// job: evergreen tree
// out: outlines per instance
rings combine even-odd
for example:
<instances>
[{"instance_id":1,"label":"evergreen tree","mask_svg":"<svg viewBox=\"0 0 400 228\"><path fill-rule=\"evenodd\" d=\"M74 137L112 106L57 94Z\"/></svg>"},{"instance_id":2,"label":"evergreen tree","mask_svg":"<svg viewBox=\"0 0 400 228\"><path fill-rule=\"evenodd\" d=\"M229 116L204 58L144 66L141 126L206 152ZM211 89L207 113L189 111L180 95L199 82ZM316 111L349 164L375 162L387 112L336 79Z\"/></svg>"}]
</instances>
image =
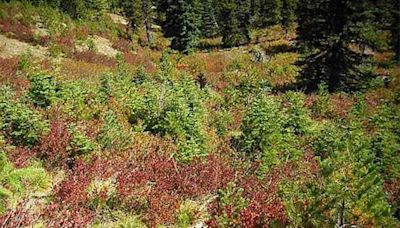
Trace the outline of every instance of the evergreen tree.
<instances>
[{"instance_id":1,"label":"evergreen tree","mask_svg":"<svg viewBox=\"0 0 400 228\"><path fill-rule=\"evenodd\" d=\"M282 0L265 0L263 9L262 16L264 19L263 24L264 26L268 26L280 24L280 23L282 19L282 10L283 4Z\"/></svg>"},{"instance_id":2,"label":"evergreen tree","mask_svg":"<svg viewBox=\"0 0 400 228\"><path fill-rule=\"evenodd\" d=\"M133 1L129 0L127 1L123 1L123 3L122 4L124 13L128 20L131 28L134 30L137 30L143 23L142 11L141 10L142 0L137 0Z\"/></svg>"},{"instance_id":3,"label":"evergreen tree","mask_svg":"<svg viewBox=\"0 0 400 228\"><path fill-rule=\"evenodd\" d=\"M362 80L367 74L360 69L360 64L363 63L364 57L361 52L350 48L350 44L360 46L366 42L365 38L363 34L362 26L373 20L367 16L369 8L368 0L357 1L333 0L320 0L314 1L308 0L304 0L301 4L298 23L298 41L311 52L301 64L303 66L302 77L302 82L308 90L316 90L319 84L326 83L330 91L341 89L359 89L362 85Z\"/></svg>"},{"instance_id":4,"label":"evergreen tree","mask_svg":"<svg viewBox=\"0 0 400 228\"><path fill-rule=\"evenodd\" d=\"M391 7L392 17L391 27L392 37L392 43L393 49L395 53L395 60L397 64L400 64L400 1L398 0L392 0L392 9Z\"/></svg>"},{"instance_id":5,"label":"evergreen tree","mask_svg":"<svg viewBox=\"0 0 400 228\"><path fill-rule=\"evenodd\" d=\"M214 37L218 34L218 27L216 11L213 0L204 0L202 3L201 20L202 24L201 29L202 35L209 38Z\"/></svg>"},{"instance_id":6,"label":"evergreen tree","mask_svg":"<svg viewBox=\"0 0 400 228\"><path fill-rule=\"evenodd\" d=\"M223 37L222 40L224 47L232 47L245 44L250 42L250 0L223 0L219 2L221 33Z\"/></svg>"},{"instance_id":7,"label":"evergreen tree","mask_svg":"<svg viewBox=\"0 0 400 228\"><path fill-rule=\"evenodd\" d=\"M256 28L261 26L261 15L260 13L262 0L251 0L251 6L250 10L251 18L251 25Z\"/></svg>"},{"instance_id":8,"label":"evergreen tree","mask_svg":"<svg viewBox=\"0 0 400 228\"><path fill-rule=\"evenodd\" d=\"M60 6L61 10L62 10L70 15L71 17L79 19L86 18L91 19L95 19L104 15L104 14L108 8L108 4L107 0L87 0L89 1L81 0L72 0L70 1L61 1Z\"/></svg>"},{"instance_id":9,"label":"evergreen tree","mask_svg":"<svg viewBox=\"0 0 400 228\"><path fill-rule=\"evenodd\" d=\"M317 183L312 183L307 187L309 203L307 210L314 226L345 227L352 225L361 226L368 226L389 227L394 226L395 222L392 216L392 212L383 190L383 182L380 174L378 165L374 162L374 154L370 149L370 141L363 132L360 123L351 122L347 124L346 128L333 126L325 129L314 143L314 149L319 156L320 162L321 181Z\"/></svg>"},{"instance_id":10,"label":"evergreen tree","mask_svg":"<svg viewBox=\"0 0 400 228\"><path fill-rule=\"evenodd\" d=\"M123 3L123 7L124 13L128 19L130 24L130 26L133 30L137 30L140 28L144 26L146 32L147 40L150 46L154 41L152 31L153 13L154 15L153 10L154 4L152 0L136 0L134 1L127 1Z\"/></svg>"},{"instance_id":11,"label":"evergreen tree","mask_svg":"<svg viewBox=\"0 0 400 228\"><path fill-rule=\"evenodd\" d=\"M287 38L289 31L292 29L296 16L297 0L283 0L282 9L282 26L285 31L286 38Z\"/></svg>"},{"instance_id":12,"label":"evergreen tree","mask_svg":"<svg viewBox=\"0 0 400 228\"><path fill-rule=\"evenodd\" d=\"M186 53L191 51L197 45L200 34L200 6L198 0L172 0L168 5L165 15L165 22L163 25L164 34L168 37L171 37L172 39L171 47L176 50L181 51Z\"/></svg>"}]
</instances>

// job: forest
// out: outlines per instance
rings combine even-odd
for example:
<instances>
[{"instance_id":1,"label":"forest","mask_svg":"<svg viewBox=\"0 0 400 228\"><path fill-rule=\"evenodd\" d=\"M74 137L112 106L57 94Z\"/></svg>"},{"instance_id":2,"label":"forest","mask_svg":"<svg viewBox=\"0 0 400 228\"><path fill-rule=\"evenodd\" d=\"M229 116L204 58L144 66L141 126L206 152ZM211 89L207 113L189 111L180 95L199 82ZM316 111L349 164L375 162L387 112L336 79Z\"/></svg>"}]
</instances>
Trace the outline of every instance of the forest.
<instances>
[{"instance_id":1,"label":"forest","mask_svg":"<svg viewBox=\"0 0 400 228\"><path fill-rule=\"evenodd\" d=\"M400 0L87 0L0 0L0 228L34 227L159 228L291 227L295 228L400 227Z\"/></svg>"}]
</instances>

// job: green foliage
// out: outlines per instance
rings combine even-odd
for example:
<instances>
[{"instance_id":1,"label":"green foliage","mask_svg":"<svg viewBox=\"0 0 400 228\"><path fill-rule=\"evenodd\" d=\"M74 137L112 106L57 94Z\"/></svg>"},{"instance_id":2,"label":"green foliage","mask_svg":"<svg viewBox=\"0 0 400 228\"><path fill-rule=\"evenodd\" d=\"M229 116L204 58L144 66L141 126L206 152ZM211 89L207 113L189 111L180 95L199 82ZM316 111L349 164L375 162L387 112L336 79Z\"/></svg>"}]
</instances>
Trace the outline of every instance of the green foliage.
<instances>
[{"instance_id":1,"label":"green foliage","mask_svg":"<svg viewBox=\"0 0 400 228\"><path fill-rule=\"evenodd\" d=\"M4 86L0 88L0 117L2 120L2 124L0 127L0 129L4 131L5 135L11 138L16 145L33 146L37 142L41 136L48 128L47 123L43 119L39 112L31 109L27 105L16 99L12 91L9 87Z\"/></svg>"},{"instance_id":2,"label":"green foliage","mask_svg":"<svg viewBox=\"0 0 400 228\"><path fill-rule=\"evenodd\" d=\"M372 150L375 155L375 159L381 171L382 176L388 181L395 180L400 180L400 158L399 154L400 150L400 135L399 112L393 107L389 105L381 105L377 114L373 116L372 120L372 124L376 129L375 133L372 139Z\"/></svg>"},{"instance_id":3,"label":"green foliage","mask_svg":"<svg viewBox=\"0 0 400 228\"><path fill-rule=\"evenodd\" d=\"M264 4L265 4L265 11L263 14L265 18L265 25L275 25L280 24L281 21L283 16L287 16L288 15L283 15L282 9L283 5L283 1L281 0L266 0Z\"/></svg>"},{"instance_id":4,"label":"green foliage","mask_svg":"<svg viewBox=\"0 0 400 228\"><path fill-rule=\"evenodd\" d=\"M99 211L104 211L112 209L117 201L116 199L117 195L117 191L115 185L115 180L111 179L103 180L99 180L95 179L95 180L91 182L87 190L88 194L88 196L90 199L90 207L92 210Z\"/></svg>"},{"instance_id":5,"label":"green foliage","mask_svg":"<svg viewBox=\"0 0 400 228\"><path fill-rule=\"evenodd\" d=\"M90 140L79 126L73 125L69 126L69 131L71 135L71 139L70 143L67 148L69 152L72 156L76 156L88 154L94 150L95 148L95 144Z\"/></svg>"},{"instance_id":6,"label":"green foliage","mask_svg":"<svg viewBox=\"0 0 400 228\"><path fill-rule=\"evenodd\" d=\"M54 83L54 79L51 75L44 73L35 73L34 75L30 75L29 80L30 78L30 87L28 95L32 102L33 103L38 106L44 108L50 106L55 99L56 99L57 93L57 86L55 82Z\"/></svg>"},{"instance_id":7,"label":"green foliage","mask_svg":"<svg viewBox=\"0 0 400 228\"><path fill-rule=\"evenodd\" d=\"M166 36L172 38L171 47L176 50L186 53L190 52L193 48L197 46L201 34L200 29L200 12L199 14L200 6L198 0L174 0L169 2L166 11L166 22L163 27Z\"/></svg>"},{"instance_id":8,"label":"green foliage","mask_svg":"<svg viewBox=\"0 0 400 228\"><path fill-rule=\"evenodd\" d=\"M251 39L250 36L250 0L223 0L218 2L218 6L220 14L219 18L223 45L226 47L232 47L241 45L249 43Z\"/></svg>"},{"instance_id":9,"label":"green foliage","mask_svg":"<svg viewBox=\"0 0 400 228\"><path fill-rule=\"evenodd\" d=\"M203 36L208 38L212 38L218 35L219 31L219 26L217 20L218 15L217 14L215 6L213 0L206 0L201 2L202 7L201 10L201 31Z\"/></svg>"},{"instance_id":10,"label":"green foliage","mask_svg":"<svg viewBox=\"0 0 400 228\"><path fill-rule=\"evenodd\" d=\"M296 19L296 15L297 5L299 3L298 0L283 0L282 9L282 18L281 23L286 32L286 35L293 27L293 25Z\"/></svg>"},{"instance_id":11,"label":"green foliage","mask_svg":"<svg viewBox=\"0 0 400 228\"><path fill-rule=\"evenodd\" d=\"M178 211L177 212L177 219L176 217L177 223L177 227L180 228L187 228L193 226L194 224L199 218L198 218L201 213L200 212L200 207L202 206L195 202L190 200L187 200L181 204Z\"/></svg>"},{"instance_id":12,"label":"green foliage","mask_svg":"<svg viewBox=\"0 0 400 228\"><path fill-rule=\"evenodd\" d=\"M5 212L7 208L15 206L15 203L27 192L33 192L38 190L42 190L50 186L50 180L44 169L37 166L33 166L25 168L16 169L8 160L5 153L2 151L0 151L0 215Z\"/></svg>"},{"instance_id":13,"label":"green foliage","mask_svg":"<svg viewBox=\"0 0 400 228\"><path fill-rule=\"evenodd\" d=\"M297 125L293 113L289 123L288 121L287 114L281 110L281 104L269 96L262 95L256 98L248 112L245 115L242 126L241 149L245 152L251 154L257 154L262 162L262 166L260 169L260 174L266 173L270 167L277 164L283 160L294 159L298 158L300 152L296 147L297 142L292 132L288 131L284 126L290 126L290 124Z\"/></svg>"},{"instance_id":14,"label":"green foliage","mask_svg":"<svg viewBox=\"0 0 400 228\"><path fill-rule=\"evenodd\" d=\"M305 94L298 92L289 92L284 95L284 102L285 110L287 114L287 118L285 122L284 128L288 131L293 132L297 135L302 135L311 132L312 121L310 117L310 110L305 107L304 104Z\"/></svg>"},{"instance_id":15,"label":"green foliage","mask_svg":"<svg viewBox=\"0 0 400 228\"><path fill-rule=\"evenodd\" d=\"M73 80L75 81L70 81L60 84L59 98L58 101L62 106L62 111L73 117L78 120L86 120L92 118L99 115L101 105L101 101L104 100L104 96L101 95L98 89L92 84L86 81L82 80Z\"/></svg>"},{"instance_id":16,"label":"green foliage","mask_svg":"<svg viewBox=\"0 0 400 228\"><path fill-rule=\"evenodd\" d=\"M98 228L107 228L111 227L122 228L146 228L147 226L141 221L139 216L128 215L122 212L113 212L111 215L112 218L112 222L107 222L95 224L94 223L93 227Z\"/></svg>"},{"instance_id":17,"label":"green foliage","mask_svg":"<svg viewBox=\"0 0 400 228\"><path fill-rule=\"evenodd\" d=\"M127 147L131 141L130 140L130 132L124 129L120 122L116 113L112 110L108 110L103 114L101 118L103 121L103 125L101 129L98 137L98 141L104 149L122 149Z\"/></svg>"},{"instance_id":18,"label":"green foliage","mask_svg":"<svg viewBox=\"0 0 400 228\"><path fill-rule=\"evenodd\" d=\"M224 188L218 192L218 202L223 211L220 215L215 217L216 223L217 221L218 226L223 227L236 227L238 223L239 214L247 205L247 203L243 196L243 189L238 187L233 183L229 183L225 190Z\"/></svg>"},{"instance_id":19,"label":"green foliage","mask_svg":"<svg viewBox=\"0 0 400 228\"><path fill-rule=\"evenodd\" d=\"M354 90L363 88L363 83L370 74L360 69L360 65L364 62L364 57L361 52L350 48L350 44L359 46L363 45L366 41L360 28L374 20L373 14L368 13L374 6L370 4L370 1L341 1L337 0L329 1L322 0L317 2L308 0L301 3L298 25L298 39L302 45L310 50L305 60L301 64L303 68L301 80L305 87L310 91L316 90L321 83L326 83L330 91L343 90Z\"/></svg>"},{"instance_id":20,"label":"green foliage","mask_svg":"<svg viewBox=\"0 0 400 228\"><path fill-rule=\"evenodd\" d=\"M130 122L134 124L141 124L144 130L167 137L171 137L177 142L179 149L179 154L175 155L180 159L186 161L191 160L192 158L206 155L205 149L206 137L204 130L205 118L205 113L203 109L201 92L195 83L186 79L172 83L166 82L160 85L156 85L152 83L143 83L138 89L142 90L145 94L139 93L132 94L129 100L131 109Z\"/></svg>"},{"instance_id":21,"label":"green foliage","mask_svg":"<svg viewBox=\"0 0 400 228\"><path fill-rule=\"evenodd\" d=\"M108 4L106 0L87 0L89 1L81 0L73 0L69 1L61 1L61 5L60 6L62 10L70 15L71 17L79 19L89 19L93 20L103 16L105 12L108 7Z\"/></svg>"},{"instance_id":22,"label":"green foliage","mask_svg":"<svg viewBox=\"0 0 400 228\"><path fill-rule=\"evenodd\" d=\"M321 158L319 164L321 169L322 181L320 184L312 184L308 187L309 199L313 199L307 210L311 211L312 223L317 226L324 224L336 225L340 226L349 223L361 225L368 223L378 226L390 226L394 224L394 220L391 216L391 210L384 193L382 179L379 173L379 169L374 161L374 155L370 149L370 140L366 137L358 123L350 122L347 128L329 125L321 133L313 145L315 153Z\"/></svg>"}]
</instances>

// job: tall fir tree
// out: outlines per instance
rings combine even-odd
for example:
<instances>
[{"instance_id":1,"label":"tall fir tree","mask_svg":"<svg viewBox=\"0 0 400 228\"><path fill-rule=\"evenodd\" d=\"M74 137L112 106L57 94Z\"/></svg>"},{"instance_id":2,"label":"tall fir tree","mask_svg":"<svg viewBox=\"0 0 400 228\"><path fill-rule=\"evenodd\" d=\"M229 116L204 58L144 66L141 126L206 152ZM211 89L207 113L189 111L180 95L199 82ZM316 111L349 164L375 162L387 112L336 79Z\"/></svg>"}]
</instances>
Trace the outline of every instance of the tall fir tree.
<instances>
[{"instance_id":1,"label":"tall fir tree","mask_svg":"<svg viewBox=\"0 0 400 228\"><path fill-rule=\"evenodd\" d=\"M78 19L90 19L94 20L98 18L103 16L108 8L108 2L105 0L87 0L89 1L81 0L73 0L69 1L61 1L60 4L60 9L67 13L72 17Z\"/></svg>"},{"instance_id":2,"label":"tall fir tree","mask_svg":"<svg viewBox=\"0 0 400 228\"><path fill-rule=\"evenodd\" d=\"M282 18L281 23L283 28L285 32L285 37L288 38L288 33L292 30L294 23L296 19L296 12L297 8L298 0L283 0L282 9Z\"/></svg>"},{"instance_id":3,"label":"tall fir tree","mask_svg":"<svg viewBox=\"0 0 400 228\"><path fill-rule=\"evenodd\" d=\"M276 25L281 23L282 17L282 10L283 4L282 0L264 0L264 5L263 9L262 16L264 19L263 25L266 26Z\"/></svg>"},{"instance_id":4,"label":"tall fir tree","mask_svg":"<svg viewBox=\"0 0 400 228\"><path fill-rule=\"evenodd\" d=\"M261 13L260 15L262 0L251 0L251 6L250 10L251 18L251 23L252 27L258 28L256 27L261 27Z\"/></svg>"},{"instance_id":5,"label":"tall fir tree","mask_svg":"<svg viewBox=\"0 0 400 228\"><path fill-rule=\"evenodd\" d=\"M124 14L128 20L129 22L130 27L134 30L137 30L142 24L142 18L141 5L142 0L136 0L134 1L130 0L126 0L122 2L122 5Z\"/></svg>"},{"instance_id":6,"label":"tall fir tree","mask_svg":"<svg viewBox=\"0 0 400 228\"><path fill-rule=\"evenodd\" d=\"M349 45L362 46L366 41L364 36L362 26L366 24L372 20L369 16L370 5L368 0L353 1L347 0L303 0L300 5L298 25L298 40L310 53L301 64L303 66L302 75L302 82L308 91L316 90L321 83L327 83L329 91L340 90L352 90L362 88L366 73L361 70L359 66L363 63L364 57L361 51L351 49Z\"/></svg>"},{"instance_id":7,"label":"tall fir tree","mask_svg":"<svg viewBox=\"0 0 400 228\"><path fill-rule=\"evenodd\" d=\"M223 46L228 47L232 47L242 45L250 42L250 0L222 0L218 2L218 4L220 13L219 18L221 30Z\"/></svg>"},{"instance_id":8,"label":"tall fir tree","mask_svg":"<svg viewBox=\"0 0 400 228\"><path fill-rule=\"evenodd\" d=\"M137 0L133 1L129 0L130 1L125 1L122 3L123 9L125 15L128 19L130 24L130 26L133 30L137 30L142 27L144 27L146 32L147 40L147 41L150 46L153 42L153 36L152 29L153 17L154 13L153 10L154 4L152 0Z\"/></svg>"},{"instance_id":9,"label":"tall fir tree","mask_svg":"<svg viewBox=\"0 0 400 228\"><path fill-rule=\"evenodd\" d=\"M391 12L392 16L391 27L392 39L392 43L393 49L395 53L395 60L397 64L400 64L400 1L398 0L392 0L392 5Z\"/></svg>"},{"instance_id":10,"label":"tall fir tree","mask_svg":"<svg viewBox=\"0 0 400 228\"><path fill-rule=\"evenodd\" d=\"M191 51L195 47L197 46L201 33L200 28L201 25L200 20L201 19L200 12L200 6L198 0L173 0L169 2L169 3L165 12L165 21L163 24L163 28L164 34L168 37L172 38L171 47L176 50L186 53Z\"/></svg>"},{"instance_id":11,"label":"tall fir tree","mask_svg":"<svg viewBox=\"0 0 400 228\"><path fill-rule=\"evenodd\" d=\"M214 2L213 0L203 0L201 4L201 31L203 36L209 38L216 37L214 36L218 35L219 26L217 22L217 14Z\"/></svg>"}]
</instances>

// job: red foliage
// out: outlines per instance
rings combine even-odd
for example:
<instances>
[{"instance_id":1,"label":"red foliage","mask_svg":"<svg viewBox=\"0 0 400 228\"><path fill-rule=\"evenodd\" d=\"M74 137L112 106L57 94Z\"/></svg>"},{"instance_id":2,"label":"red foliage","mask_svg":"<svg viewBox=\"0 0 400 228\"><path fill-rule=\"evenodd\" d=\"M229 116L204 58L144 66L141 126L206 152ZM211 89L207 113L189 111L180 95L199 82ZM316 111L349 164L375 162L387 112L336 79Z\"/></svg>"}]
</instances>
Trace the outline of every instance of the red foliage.
<instances>
[{"instance_id":1,"label":"red foliage","mask_svg":"<svg viewBox=\"0 0 400 228\"><path fill-rule=\"evenodd\" d=\"M76 207L70 207L66 205L60 204L53 204L48 206L46 210L47 210L46 214L47 222L46 227L56 228L61 227L85 227L93 221L94 217L94 213L86 208Z\"/></svg>"},{"instance_id":2,"label":"red foliage","mask_svg":"<svg viewBox=\"0 0 400 228\"><path fill-rule=\"evenodd\" d=\"M143 52L143 50L138 50L136 54L134 54L130 52L125 52L124 55L125 62L132 65L139 65L144 67L145 71L149 73L153 73L157 71L157 67L156 66L152 61L150 57L145 55Z\"/></svg>"},{"instance_id":3,"label":"red foliage","mask_svg":"<svg viewBox=\"0 0 400 228\"><path fill-rule=\"evenodd\" d=\"M91 223L97 214L89 208L89 198L87 193L87 189L91 182L96 178L104 179L110 177L116 167L112 162L121 161L118 159L114 160L108 159L100 159L94 156L90 162L86 162L82 159L77 160L72 169L68 172L68 176L58 185L53 188L54 196L54 200L46 209L43 215L46 219L47 223L47 227L83 227Z\"/></svg>"},{"instance_id":4,"label":"red foliage","mask_svg":"<svg viewBox=\"0 0 400 228\"><path fill-rule=\"evenodd\" d=\"M16 168L23 168L29 165L29 161L33 156L34 158L34 152L26 148L17 147L16 149L8 153L8 157L9 159L13 164Z\"/></svg>"},{"instance_id":5,"label":"red foliage","mask_svg":"<svg viewBox=\"0 0 400 228\"><path fill-rule=\"evenodd\" d=\"M86 62L91 63L108 66L109 67L115 67L117 63L115 59L92 51L83 51L81 52L77 52L74 54L74 58L77 60Z\"/></svg>"},{"instance_id":6,"label":"red foliage","mask_svg":"<svg viewBox=\"0 0 400 228\"><path fill-rule=\"evenodd\" d=\"M31 214L28 213L26 209L26 202L23 202L19 204L15 210L11 210L7 211L4 215L0 215L0 227L15 228L23 227L27 227L33 223L34 221Z\"/></svg>"},{"instance_id":7,"label":"red foliage","mask_svg":"<svg viewBox=\"0 0 400 228\"><path fill-rule=\"evenodd\" d=\"M22 90L27 88L29 84L28 80L25 78L16 75L19 67L19 59L17 58L8 58L10 59L2 58L0 56L0 84L4 84L8 83L16 89L18 90Z\"/></svg>"},{"instance_id":8,"label":"red foliage","mask_svg":"<svg viewBox=\"0 0 400 228\"><path fill-rule=\"evenodd\" d=\"M400 200L400 180L395 180L397 179L390 181L386 181L384 184L384 189L388 196L389 200L390 203L394 205Z\"/></svg>"},{"instance_id":9,"label":"red foliage","mask_svg":"<svg viewBox=\"0 0 400 228\"><path fill-rule=\"evenodd\" d=\"M49 45L51 42L51 37L47 35L46 36L42 36L38 38L40 39L36 42L40 45L43 46L49 46Z\"/></svg>"},{"instance_id":10,"label":"red foliage","mask_svg":"<svg viewBox=\"0 0 400 228\"><path fill-rule=\"evenodd\" d=\"M18 40L30 43L34 43L35 41L34 34L31 29L29 25L26 24L12 18L6 18L2 20L0 20L0 31L9 35L13 38L18 39Z\"/></svg>"},{"instance_id":11,"label":"red foliage","mask_svg":"<svg viewBox=\"0 0 400 228\"><path fill-rule=\"evenodd\" d=\"M114 42L113 43L112 47L115 49L116 49L124 53L129 53L131 50L131 41L127 39L124 39L120 38Z\"/></svg>"},{"instance_id":12,"label":"red foliage","mask_svg":"<svg viewBox=\"0 0 400 228\"><path fill-rule=\"evenodd\" d=\"M164 224L173 222L174 216L179 205L180 198L190 197L199 197L216 192L220 188L224 186L233 179L234 173L232 169L221 159L211 155L205 162L199 161L194 161L189 164L177 164L173 159L168 156L155 153L151 153L144 157L142 161L129 164L117 177L117 190L122 201L128 204L128 207L133 208L138 207L138 202L132 201L132 197L140 195L146 199L149 203L146 213L147 222L152 226L160 223Z\"/></svg>"},{"instance_id":13,"label":"red foliage","mask_svg":"<svg viewBox=\"0 0 400 228\"><path fill-rule=\"evenodd\" d=\"M73 55L72 54L75 47L75 39L73 35L71 34L67 34L69 35L60 36L62 37L57 37L55 40L55 42L60 49L63 53L67 54L67 56Z\"/></svg>"},{"instance_id":14,"label":"red foliage","mask_svg":"<svg viewBox=\"0 0 400 228\"><path fill-rule=\"evenodd\" d=\"M272 222L276 222L280 224L285 225L287 222L284 205L277 192L280 181L287 178L293 178L295 174L294 169L291 164L286 164L286 165L272 169L263 179L259 179L254 173L238 177L236 182L236 186L243 189L243 193L242 197L246 200L247 206L242 210L240 212L235 222L237 223L239 227L268 227ZM232 208L232 205L222 205L218 198L208 206L211 218L208 222L209 227L220 227L215 217L223 215L224 212L228 212L228 217ZM246 172L241 171L238 173L242 174ZM256 166L251 169L256 170Z\"/></svg>"},{"instance_id":15,"label":"red foliage","mask_svg":"<svg viewBox=\"0 0 400 228\"><path fill-rule=\"evenodd\" d=\"M49 165L55 166L58 165L64 168L69 155L67 151L67 147L70 141L70 134L68 130L68 125L66 121L60 119L56 119L51 122L50 130L48 134L42 137L39 144L35 149L37 156L49 162Z\"/></svg>"}]
</instances>

